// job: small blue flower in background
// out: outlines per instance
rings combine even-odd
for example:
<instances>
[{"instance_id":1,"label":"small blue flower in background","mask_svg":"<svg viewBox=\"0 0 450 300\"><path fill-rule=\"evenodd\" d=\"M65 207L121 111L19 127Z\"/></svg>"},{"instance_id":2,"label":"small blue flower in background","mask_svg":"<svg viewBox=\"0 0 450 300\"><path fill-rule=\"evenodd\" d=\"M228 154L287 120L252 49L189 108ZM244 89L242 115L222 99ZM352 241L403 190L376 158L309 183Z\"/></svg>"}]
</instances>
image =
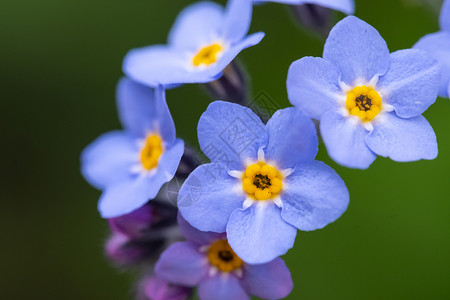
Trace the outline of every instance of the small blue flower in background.
<instances>
[{"instance_id":1,"label":"small blue flower in background","mask_svg":"<svg viewBox=\"0 0 450 300\"><path fill-rule=\"evenodd\" d=\"M102 217L107 218L117 217L134 211L156 196L162 185L172 179L176 171L184 151L184 144L182 140L176 138L175 127L165 100L165 93L162 87L153 90L127 79L123 79L119 82L117 92L119 117L125 129L124 131L114 131L103 135L98 138L84 150L81 156L82 173L88 182L92 185L103 191L99 201L98 208Z\"/></svg>"},{"instance_id":2,"label":"small blue flower in background","mask_svg":"<svg viewBox=\"0 0 450 300\"><path fill-rule=\"evenodd\" d=\"M401 50L390 54L385 42L376 30L370 25L355 17L350 16L339 22L331 31L324 47L323 58L305 57L293 63L290 67L287 80L287 89L290 102L301 109L311 118L320 120L320 132L329 154L335 161L344 166L363 169L369 167L378 154L396 161L413 161L421 159L434 159L438 152L435 133L429 123L421 114L436 101L440 76L439 63L423 50L413 49Z\"/></svg>"},{"instance_id":3,"label":"small blue flower in background","mask_svg":"<svg viewBox=\"0 0 450 300\"><path fill-rule=\"evenodd\" d=\"M218 4L211 2L199 2L184 9L179 15L169 35L168 45L157 45L131 50L127 55L124 61L123 68L126 75L142 84L153 86L160 84L171 86L187 83L205 83L218 79L227 65L245 48L258 44L265 34L261 32L246 36L251 22L252 12L252 0L230 0L225 10Z\"/></svg>"},{"instance_id":4,"label":"small blue flower in background","mask_svg":"<svg viewBox=\"0 0 450 300\"><path fill-rule=\"evenodd\" d=\"M346 14L350 15L354 13L354 0L254 0L255 3L271 2L275 2L287 4L291 5L312 4L321 6L340 11Z\"/></svg>"},{"instance_id":5,"label":"small blue flower in background","mask_svg":"<svg viewBox=\"0 0 450 300\"><path fill-rule=\"evenodd\" d=\"M180 228L187 240L186 242L178 242L169 247L161 256L155 267L155 272L157 276L166 280L171 283L189 287L198 286L198 295L201 300L249 300L251 295L264 299L278 299L286 297L292 291L293 283L289 270L281 258L277 258L265 264L253 265L247 264L240 259L229 245L225 234L199 231L188 224L183 218L179 217Z\"/></svg>"},{"instance_id":6,"label":"small blue flower in background","mask_svg":"<svg viewBox=\"0 0 450 300\"><path fill-rule=\"evenodd\" d=\"M201 117L198 126L198 137L201 150L212 162L200 166L191 173L181 188L178 198L178 207L184 218L192 225L200 230L227 233L229 243L240 258L249 263L265 263L285 253L293 246L297 230L313 230L321 228L334 221L346 210L349 200L348 191L343 181L331 168L320 162L313 160L318 150L318 140L313 122L294 107L277 111L266 125L248 108L232 103L217 101L211 104Z\"/></svg>"},{"instance_id":7,"label":"small blue flower in background","mask_svg":"<svg viewBox=\"0 0 450 300\"><path fill-rule=\"evenodd\" d=\"M450 0L446 0L443 4L440 17L440 23L441 31L423 36L413 47L413 48L426 50L441 63L441 81L439 92L439 96L443 97L450 98L450 91L449 93L450 85Z\"/></svg>"}]
</instances>

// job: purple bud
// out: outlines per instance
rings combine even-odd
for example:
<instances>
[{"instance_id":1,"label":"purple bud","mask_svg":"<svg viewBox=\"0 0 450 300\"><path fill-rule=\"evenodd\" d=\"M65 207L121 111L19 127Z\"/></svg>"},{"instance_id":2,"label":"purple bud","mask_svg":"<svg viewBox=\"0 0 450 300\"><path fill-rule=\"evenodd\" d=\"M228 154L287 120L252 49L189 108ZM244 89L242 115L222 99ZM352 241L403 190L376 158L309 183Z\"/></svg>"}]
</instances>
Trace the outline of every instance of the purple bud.
<instances>
[{"instance_id":1,"label":"purple bud","mask_svg":"<svg viewBox=\"0 0 450 300\"><path fill-rule=\"evenodd\" d=\"M175 285L170 283L163 279L156 276L152 276L145 280L143 285L145 297L150 300L184 300L188 298L192 292L191 288Z\"/></svg>"},{"instance_id":2,"label":"purple bud","mask_svg":"<svg viewBox=\"0 0 450 300\"><path fill-rule=\"evenodd\" d=\"M128 214L119 217L108 219L108 222L113 233L120 234L124 235L130 238L137 238L143 235L151 227L154 220L154 209L151 205L147 204L142 207Z\"/></svg>"},{"instance_id":3,"label":"purple bud","mask_svg":"<svg viewBox=\"0 0 450 300\"><path fill-rule=\"evenodd\" d=\"M158 198L150 201L142 207L128 214L119 217L108 219L111 230L111 234L105 245L105 253L115 264L123 266L134 265L142 262L153 263L167 246L181 238L176 222L177 210L175 206L165 203Z\"/></svg>"},{"instance_id":4,"label":"purple bud","mask_svg":"<svg viewBox=\"0 0 450 300\"><path fill-rule=\"evenodd\" d=\"M113 261L118 264L122 265L135 263L141 260L145 255L145 248L135 244L133 244L127 236L119 233L113 233L110 237L106 243L105 248L105 252L108 257Z\"/></svg>"}]
</instances>

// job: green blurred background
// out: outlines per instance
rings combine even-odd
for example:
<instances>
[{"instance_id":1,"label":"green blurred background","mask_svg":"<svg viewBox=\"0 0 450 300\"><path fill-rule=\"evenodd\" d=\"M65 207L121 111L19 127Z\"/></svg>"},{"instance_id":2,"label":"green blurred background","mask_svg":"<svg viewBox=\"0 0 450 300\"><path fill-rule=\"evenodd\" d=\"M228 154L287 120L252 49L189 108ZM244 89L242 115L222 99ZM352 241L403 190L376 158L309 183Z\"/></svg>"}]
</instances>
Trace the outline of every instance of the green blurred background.
<instances>
[{"instance_id":1,"label":"green blurred background","mask_svg":"<svg viewBox=\"0 0 450 300\"><path fill-rule=\"evenodd\" d=\"M1 146L2 176L0 193L3 207L0 211L1 239L0 256L2 263L0 282L0 299L131 299L134 274L120 271L109 265L103 254L103 244L108 232L104 221L97 215L96 204L99 193L83 180L79 172L79 154L84 147L101 133L120 127L115 108L115 86L121 75L121 62L127 51L134 47L163 42L178 12L192 1L172 0L0 0ZM295 289L287 299L450 299L450 135L449 126L450 100L440 98L425 114L438 135L440 154L436 160L401 164L380 157L367 171L350 170L332 163L321 145L318 158L335 168L346 182L351 194L351 202L347 211L338 221L322 230L299 233L295 247L285 257L294 279ZM290 63L304 56L321 56L324 41L298 27L290 16L288 9L279 3L255 7L251 32L262 30L267 33L262 43L241 53L239 60L252 76L251 88L253 96L264 90L281 108L289 105L286 95L285 80ZM430 2L390 0L356 0L356 15L376 27L385 39L392 51L410 47L424 34L438 30L437 15L440 1ZM196 122L211 100L197 85L187 85L167 92L168 101L178 128L178 135L196 146Z\"/></svg>"}]
</instances>

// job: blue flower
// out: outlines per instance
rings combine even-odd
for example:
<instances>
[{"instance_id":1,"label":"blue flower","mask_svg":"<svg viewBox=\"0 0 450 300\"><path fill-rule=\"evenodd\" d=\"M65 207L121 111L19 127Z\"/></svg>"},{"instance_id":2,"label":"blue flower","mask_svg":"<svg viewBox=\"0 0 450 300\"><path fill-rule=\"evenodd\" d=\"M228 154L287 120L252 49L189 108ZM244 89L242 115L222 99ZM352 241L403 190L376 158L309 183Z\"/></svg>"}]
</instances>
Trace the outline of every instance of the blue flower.
<instances>
[{"instance_id":1,"label":"blue flower","mask_svg":"<svg viewBox=\"0 0 450 300\"><path fill-rule=\"evenodd\" d=\"M226 232L230 244L239 257L249 263L265 263L283 254L293 246L297 230L314 230L323 227L337 219L347 208L349 197L345 184L331 168L320 162L314 160L318 149L318 140L313 122L294 107L277 111L266 125L249 109L236 104L217 101L211 104L201 117L198 126L198 137L201 150L212 162L200 166L191 173L181 188L178 198L178 207L184 218L192 225L202 231Z\"/></svg>"},{"instance_id":2,"label":"blue flower","mask_svg":"<svg viewBox=\"0 0 450 300\"><path fill-rule=\"evenodd\" d=\"M441 63L441 80L439 92L439 96L450 98L450 27L450 0L446 0L443 4L440 17L440 23L441 31L423 36L413 47L413 48L426 50Z\"/></svg>"},{"instance_id":3,"label":"blue flower","mask_svg":"<svg viewBox=\"0 0 450 300\"><path fill-rule=\"evenodd\" d=\"M349 15L354 13L354 0L254 0L255 3L268 2L277 2L286 4L293 5L312 4L321 6L335 10L337 10Z\"/></svg>"},{"instance_id":4,"label":"blue flower","mask_svg":"<svg viewBox=\"0 0 450 300\"><path fill-rule=\"evenodd\" d=\"M186 242L179 242L172 245L162 254L155 267L155 272L157 276L164 279L173 284L190 287L198 286L198 292L200 300L249 300L251 295L266 299L278 299L286 297L292 290L293 284L290 272L281 258L276 258L268 263L256 265L246 264L233 250L228 243L226 235L218 233L204 232L195 229L180 217L179 222L180 228L187 240Z\"/></svg>"},{"instance_id":5,"label":"blue flower","mask_svg":"<svg viewBox=\"0 0 450 300\"><path fill-rule=\"evenodd\" d=\"M226 10L221 6L212 2L200 2L187 7L179 15L169 35L168 45L157 45L131 50L127 55L124 61L123 68L126 75L142 84L153 86L160 84L171 86L187 83L205 83L218 79L227 65L245 48L258 44L265 34L261 32L246 36L250 25L252 12L252 0L229 0Z\"/></svg>"},{"instance_id":6,"label":"blue flower","mask_svg":"<svg viewBox=\"0 0 450 300\"><path fill-rule=\"evenodd\" d=\"M350 16L339 22L331 31L324 47L323 58L305 57L292 63L288 72L287 87L290 102L306 113L309 117L320 120L320 129L322 137L329 154L335 161L344 166L363 169L369 167L378 154L396 161L413 161L421 159L434 159L438 154L436 138L433 129L421 114L436 100L439 82L439 63L424 51L415 49L401 50L390 54L385 42L374 28L356 17Z\"/></svg>"},{"instance_id":7,"label":"blue flower","mask_svg":"<svg viewBox=\"0 0 450 300\"><path fill-rule=\"evenodd\" d=\"M184 150L184 144L182 140L176 138L175 127L165 100L164 90L160 87L154 90L140 85L128 79L124 79L119 82L117 93L119 116L126 130L109 132L99 137L84 150L81 156L82 173L88 182L99 189L103 190L98 206L101 215L105 218L117 217L134 211L156 196L162 185L172 179L176 171Z\"/></svg>"}]
</instances>

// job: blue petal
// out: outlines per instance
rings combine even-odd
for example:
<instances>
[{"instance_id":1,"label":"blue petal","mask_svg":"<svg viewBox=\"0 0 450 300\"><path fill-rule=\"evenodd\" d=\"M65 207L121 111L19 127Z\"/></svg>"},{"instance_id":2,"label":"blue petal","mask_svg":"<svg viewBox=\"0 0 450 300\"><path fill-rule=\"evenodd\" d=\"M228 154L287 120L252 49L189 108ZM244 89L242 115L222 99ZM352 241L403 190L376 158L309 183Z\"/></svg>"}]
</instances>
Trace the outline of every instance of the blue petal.
<instances>
[{"instance_id":1,"label":"blue petal","mask_svg":"<svg viewBox=\"0 0 450 300\"><path fill-rule=\"evenodd\" d=\"M305 57L292 63L288 71L287 84L288 97L291 103L301 109L310 117L316 119L320 119L321 115L328 110L337 109L338 105L337 98L342 95L342 91L339 85L339 81L341 76L339 71L336 67L326 60L321 58Z\"/></svg>"},{"instance_id":2,"label":"blue petal","mask_svg":"<svg viewBox=\"0 0 450 300\"><path fill-rule=\"evenodd\" d=\"M333 160L342 165L350 168L367 169L376 158L376 156L367 146L365 142L365 137L368 133L365 129L353 116L345 117L338 113L333 111L331 111L324 114L320 121L320 128L321 134L329 155Z\"/></svg>"},{"instance_id":3,"label":"blue petal","mask_svg":"<svg viewBox=\"0 0 450 300\"><path fill-rule=\"evenodd\" d=\"M203 231L224 232L230 216L233 211L242 207L245 196L234 191L234 187L240 184L238 180L228 175L227 170L224 165L216 163L202 165L195 169L188 177L181 188L178 197L178 208L183 217L193 226L198 229Z\"/></svg>"},{"instance_id":4,"label":"blue petal","mask_svg":"<svg viewBox=\"0 0 450 300\"><path fill-rule=\"evenodd\" d=\"M252 9L253 5L252 0L228 0L224 21L224 39L233 43L242 39L247 33L249 29L251 23L252 15Z\"/></svg>"},{"instance_id":5,"label":"blue petal","mask_svg":"<svg viewBox=\"0 0 450 300\"><path fill-rule=\"evenodd\" d=\"M176 137L175 126L166 102L164 89L160 86L155 89L151 89L124 77L118 84L117 93L119 116L123 125L128 131L137 136L144 137L150 132L157 131L162 137L168 147L174 142Z\"/></svg>"},{"instance_id":6,"label":"blue petal","mask_svg":"<svg viewBox=\"0 0 450 300\"><path fill-rule=\"evenodd\" d=\"M185 286L194 286L200 283L207 275L209 267L205 260L205 254L200 253L197 246L189 242L177 242L164 251L155 266L155 273L160 277L167 280L172 283Z\"/></svg>"},{"instance_id":7,"label":"blue petal","mask_svg":"<svg viewBox=\"0 0 450 300\"><path fill-rule=\"evenodd\" d=\"M450 49L450 32L436 32L438 33L429 34L420 39L414 46L414 48L421 49L428 51L431 55L439 61L441 65L441 78L440 83L439 96L444 97L450 97L450 95L447 91L447 87L450 82L450 53L448 49Z\"/></svg>"},{"instance_id":8,"label":"blue petal","mask_svg":"<svg viewBox=\"0 0 450 300\"><path fill-rule=\"evenodd\" d=\"M378 122L374 123L374 128L373 132L366 136L366 143L372 151L381 156L388 157L395 161L404 162L414 161L422 159L435 159L438 153L437 143L435 134L432 128L428 122L423 116L419 116L407 119L403 119L398 117L393 113L387 113L381 116Z\"/></svg>"},{"instance_id":9,"label":"blue petal","mask_svg":"<svg viewBox=\"0 0 450 300\"><path fill-rule=\"evenodd\" d=\"M440 72L440 68L439 63L426 52L418 49L399 50L391 54L391 62L388 71L379 80L377 86L382 92L383 101L394 106L397 115L401 117L406 118L417 116L423 113L429 106L435 102L439 88Z\"/></svg>"},{"instance_id":10,"label":"blue petal","mask_svg":"<svg viewBox=\"0 0 450 300\"><path fill-rule=\"evenodd\" d=\"M257 44L262 40L265 35L263 32L257 32L246 37L242 40L237 43L233 44L230 48L225 51L216 64L213 64L203 72L207 72L212 76L217 76L217 74L221 74L224 69L228 66L241 51L249 47L253 46Z\"/></svg>"},{"instance_id":11,"label":"blue petal","mask_svg":"<svg viewBox=\"0 0 450 300\"><path fill-rule=\"evenodd\" d=\"M198 137L200 146L204 154L213 162L219 162L225 165L228 170L243 170L243 162L247 159L257 159L258 148L266 146L267 142L267 134L265 126L259 118L250 109L240 105L232 103L220 101L215 101L209 105L207 109L202 115L198 124Z\"/></svg>"},{"instance_id":12,"label":"blue petal","mask_svg":"<svg viewBox=\"0 0 450 300\"><path fill-rule=\"evenodd\" d=\"M158 171L163 172L168 182L172 179L175 174L177 170L182 156L184 152L184 141L180 139L176 139L174 143L168 148L163 153L158 163Z\"/></svg>"},{"instance_id":13,"label":"blue petal","mask_svg":"<svg viewBox=\"0 0 450 300\"><path fill-rule=\"evenodd\" d=\"M257 202L246 209L240 209L233 212L227 226L227 235L229 244L240 258L244 261L250 264L259 264L269 262L277 257L286 253L294 244L297 229L283 220L281 216L281 210L272 202Z\"/></svg>"},{"instance_id":14,"label":"blue petal","mask_svg":"<svg viewBox=\"0 0 450 300\"><path fill-rule=\"evenodd\" d=\"M335 65L341 72L343 81L351 86L355 80L360 79L370 80L377 75L383 75L389 67L389 51L385 42L376 29L365 22L353 16L348 16L333 27L327 39L324 48L323 57Z\"/></svg>"},{"instance_id":15,"label":"blue petal","mask_svg":"<svg viewBox=\"0 0 450 300\"><path fill-rule=\"evenodd\" d=\"M141 174L131 175L127 178L119 182L107 186L100 198L98 206L100 213L103 218L111 218L120 216L131 212L141 207L147 202L155 197L163 184L171 180L175 173L184 150L184 144L181 140L177 140L173 146L165 151L158 162L158 166L154 174L145 173Z\"/></svg>"},{"instance_id":16,"label":"blue petal","mask_svg":"<svg viewBox=\"0 0 450 300\"><path fill-rule=\"evenodd\" d=\"M245 275L243 279L243 285L249 293L263 299L281 299L287 297L293 289L293 283L290 272L285 263L281 258L277 258L267 264L250 265L246 265L245 271Z\"/></svg>"},{"instance_id":17,"label":"blue petal","mask_svg":"<svg viewBox=\"0 0 450 300\"><path fill-rule=\"evenodd\" d=\"M199 70L192 65L192 57L185 51L178 49L160 45L132 49L126 56L123 63L123 70L126 75L132 79L143 84L155 87L159 84L166 86L187 83L201 83L213 81L218 78L222 74L212 74L203 69Z\"/></svg>"},{"instance_id":18,"label":"blue petal","mask_svg":"<svg viewBox=\"0 0 450 300\"><path fill-rule=\"evenodd\" d=\"M201 231L195 228L191 225L184 219L180 213L178 215L178 224L182 233L186 240L191 242L199 246L208 245L212 244L214 241L226 238L227 237L223 234L218 233Z\"/></svg>"},{"instance_id":19,"label":"blue petal","mask_svg":"<svg viewBox=\"0 0 450 300\"><path fill-rule=\"evenodd\" d=\"M161 187L166 181L160 172L158 172L152 176L140 175L131 176L115 184L108 185L103 192L98 203L98 210L103 218L111 218L118 217L131 212L139 208L151 199L155 197Z\"/></svg>"},{"instance_id":20,"label":"blue petal","mask_svg":"<svg viewBox=\"0 0 450 300\"><path fill-rule=\"evenodd\" d=\"M266 2L275 2L294 5L309 4L313 4L318 5L340 11L345 13L349 15L354 13L354 0L332 0L334 1L328 0L254 0L255 3Z\"/></svg>"},{"instance_id":21,"label":"blue petal","mask_svg":"<svg viewBox=\"0 0 450 300\"><path fill-rule=\"evenodd\" d=\"M92 185L99 189L103 189L106 185L123 180L129 176L131 167L138 161L138 151L136 141L129 135L123 132L115 131L103 135L98 138L92 143L84 149L81 155L81 171L86 180Z\"/></svg>"},{"instance_id":22,"label":"blue petal","mask_svg":"<svg viewBox=\"0 0 450 300\"><path fill-rule=\"evenodd\" d=\"M229 273L229 276L223 276L220 272L214 276L207 278L201 282L200 282L198 290L199 298L202 300L249 300L250 296L246 292L241 285L240 281L233 275Z\"/></svg>"},{"instance_id":23,"label":"blue petal","mask_svg":"<svg viewBox=\"0 0 450 300\"><path fill-rule=\"evenodd\" d=\"M440 17L440 25L441 29L445 31L450 32L450 0L444 0L441 10Z\"/></svg>"},{"instance_id":24,"label":"blue petal","mask_svg":"<svg viewBox=\"0 0 450 300\"><path fill-rule=\"evenodd\" d=\"M280 167L284 169L290 168L294 168L296 164L306 162L312 161L316 155L318 150L318 140L314 123L296 108L292 107L276 111L266 126L268 134L268 144L265 150L266 159L274 161Z\"/></svg>"},{"instance_id":25,"label":"blue petal","mask_svg":"<svg viewBox=\"0 0 450 300\"><path fill-rule=\"evenodd\" d=\"M175 48L185 49L189 49L192 51L197 51L199 47L210 42L211 38L216 37L221 33L224 20L224 8L220 5L213 2L207 2L205 1L192 4L187 7L180 12L169 34L168 43Z\"/></svg>"},{"instance_id":26,"label":"blue petal","mask_svg":"<svg viewBox=\"0 0 450 300\"><path fill-rule=\"evenodd\" d=\"M308 231L322 228L338 219L346 211L349 201L349 194L344 182L334 170L322 162L314 161L310 163L297 166L294 172L286 178L286 187L281 197L283 205L282 212L282 218L289 223L301 230Z\"/></svg>"}]
</instances>

